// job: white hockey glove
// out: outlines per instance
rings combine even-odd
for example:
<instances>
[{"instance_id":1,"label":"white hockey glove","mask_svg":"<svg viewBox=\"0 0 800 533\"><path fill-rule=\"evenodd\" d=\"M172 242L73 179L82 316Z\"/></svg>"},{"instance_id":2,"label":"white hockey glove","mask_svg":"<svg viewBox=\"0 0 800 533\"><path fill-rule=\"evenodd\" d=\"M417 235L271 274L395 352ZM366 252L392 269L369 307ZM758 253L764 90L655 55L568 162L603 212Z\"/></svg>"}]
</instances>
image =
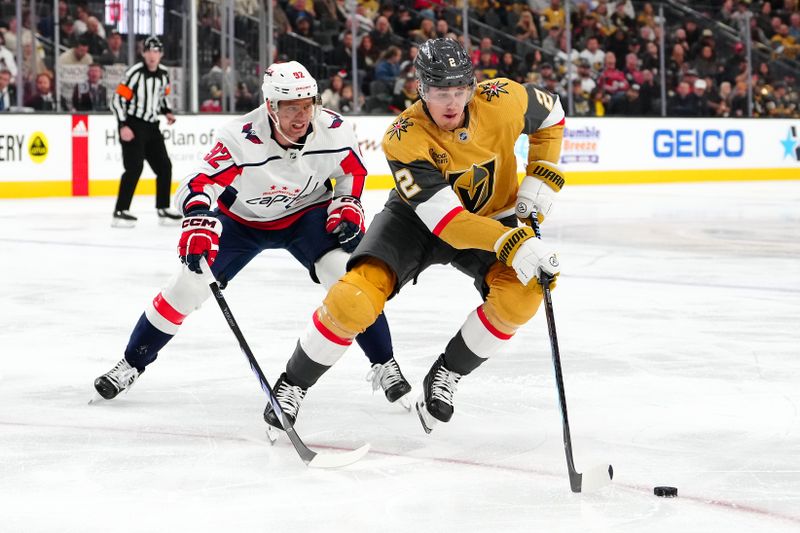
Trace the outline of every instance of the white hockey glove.
<instances>
[{"instance_id":1,"label":"white hockey glove","mask_svg":"<svg viewBox=\"0 0 800 533\"><path fill-rule=\"evenodd\" d=\"M545 217L551 213L556 194L560 190L565 182L563 172L553 163L546 161L536 161L529 164L527 168L528 175L522 181L519 188L516 207L516 215L523 222L530 225L530 219L533 213L537 213L539 223L543 221Z\"/></svg>"},{"instance_id":2,"label":"white hockey glove","mask_svg":"<svg viewBox=\"0 0 800 533\"><path fill-rule=\"evenodd\" d=\"M557 255L546 243L536 237L533 229L526 226L510 229L499 238L494 246L498 260L514 269L519 280L526 286L534 278L538 279L542 272L552 277L560 273L560 267Z\"/></svg>"},{"instance_id":3,"label":"white hockey glove","mask_svg":"<svg viewBox=\"0 0 800 533\"><path fill-rule=\"evenodd\" d=\"M325 228L327 233L332 233L336 235L343 250L349 253L353 252L363 237L365 230L363 209L358 198L351 196L341 196L333 199L327 210L328 214Z\"/></svg>"}]
</instances>

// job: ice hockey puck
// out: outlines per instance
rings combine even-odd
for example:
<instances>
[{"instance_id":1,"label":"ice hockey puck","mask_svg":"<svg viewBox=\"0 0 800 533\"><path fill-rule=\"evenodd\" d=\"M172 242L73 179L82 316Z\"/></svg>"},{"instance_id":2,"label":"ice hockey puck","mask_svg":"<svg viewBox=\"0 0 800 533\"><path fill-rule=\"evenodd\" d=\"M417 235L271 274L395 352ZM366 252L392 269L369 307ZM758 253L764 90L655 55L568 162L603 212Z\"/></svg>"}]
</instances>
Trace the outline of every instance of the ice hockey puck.
<instances>
[{"instance_id":1,"label":"ice hockey puck","mask_svg":"<svg viewBox=\"0 0 800 533\"><path fill-rule=\"evenodd\" d=\"M654 495L661 497L677 497L678 491L676 487L666 486L658 486L654 488Z\"/></svg>"}]
</instances>

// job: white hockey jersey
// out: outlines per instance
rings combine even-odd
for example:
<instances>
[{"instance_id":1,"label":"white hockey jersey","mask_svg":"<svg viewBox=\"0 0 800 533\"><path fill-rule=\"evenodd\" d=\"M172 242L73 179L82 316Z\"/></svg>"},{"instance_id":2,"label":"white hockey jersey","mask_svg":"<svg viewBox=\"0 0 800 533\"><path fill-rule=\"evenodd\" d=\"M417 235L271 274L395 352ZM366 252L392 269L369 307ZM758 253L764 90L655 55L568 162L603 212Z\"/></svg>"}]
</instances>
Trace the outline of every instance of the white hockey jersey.
<instances>
[{"instance_id":1,"label":"white hockey jersey","mask_svg":"<svg viewBox=\"0 0 800 533\"><path fill-rule=\"evenodd\" d=\"M302 146L286 149L277 143L264 105L256 109L225 124L218 133L212 148L198 168L183 180L175 196L175 205L185 213L197 208L210 209L216 201L221 212L248 226L263 229L281 229L289 226L310 209L327 205L333 196L348 195L361 198L367 171L362 160L353 126L335 113L324 108L311 123L311 130Z\"/></svg>"}]
</instances>

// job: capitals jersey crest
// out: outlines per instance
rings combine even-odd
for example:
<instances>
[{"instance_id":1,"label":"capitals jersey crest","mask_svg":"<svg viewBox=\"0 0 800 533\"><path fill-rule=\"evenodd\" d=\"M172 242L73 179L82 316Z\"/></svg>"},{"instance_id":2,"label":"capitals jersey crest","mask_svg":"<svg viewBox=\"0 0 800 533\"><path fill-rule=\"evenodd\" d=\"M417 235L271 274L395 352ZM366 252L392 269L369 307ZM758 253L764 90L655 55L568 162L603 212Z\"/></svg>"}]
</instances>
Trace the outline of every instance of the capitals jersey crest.
<instances>
[{"instance_id":1,"label":"capitals jersey crest","mask_svg":"<svg viewBox=\"0 0 800 533\"><path fill-rule=\"evenodd\" d=\"M244 133L247 140L255 144L263 144L260 138L257 136L255 131L252 126L254 124L251 122L249 122L242 127L242 133Z\"/></svg>"},{"instance_id":2,"label":"capitals jersey crest","mask_svg":"<svg viewBox=\"0 0 800 533\"><path fill-rule=\"evenodd\" d=\"M479 212L487 204L494 193L495 183L495 159L493 158L482 163L474 164L467 170L447 171L445 176L447 181L455 192L464 208L473 213Z\"/></svg>"}]
</instances>

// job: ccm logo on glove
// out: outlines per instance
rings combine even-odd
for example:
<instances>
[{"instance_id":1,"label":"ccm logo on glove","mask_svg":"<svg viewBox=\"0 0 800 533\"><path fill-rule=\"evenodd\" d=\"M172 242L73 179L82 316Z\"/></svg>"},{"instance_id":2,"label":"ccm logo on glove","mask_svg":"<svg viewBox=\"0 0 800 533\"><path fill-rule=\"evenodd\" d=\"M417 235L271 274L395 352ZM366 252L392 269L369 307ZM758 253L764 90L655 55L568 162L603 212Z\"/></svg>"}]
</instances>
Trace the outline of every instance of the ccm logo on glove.
<instances>
[{"instance_id":1,"label":"ccm logo on glove","mask_svg":"<svg viewBox=\"0 0 800 533\"><path fill-rule=\"evenodd\" d=\"M193 272L201 273L200 264L200 259L205 256L210 267L213 263L219 250L219 240L222 230L222 223L210 212L195 212L190 216L186 217L182 223L182 232L179 243L178 252L182 262Z\"/></svg>"}]
</instances>

